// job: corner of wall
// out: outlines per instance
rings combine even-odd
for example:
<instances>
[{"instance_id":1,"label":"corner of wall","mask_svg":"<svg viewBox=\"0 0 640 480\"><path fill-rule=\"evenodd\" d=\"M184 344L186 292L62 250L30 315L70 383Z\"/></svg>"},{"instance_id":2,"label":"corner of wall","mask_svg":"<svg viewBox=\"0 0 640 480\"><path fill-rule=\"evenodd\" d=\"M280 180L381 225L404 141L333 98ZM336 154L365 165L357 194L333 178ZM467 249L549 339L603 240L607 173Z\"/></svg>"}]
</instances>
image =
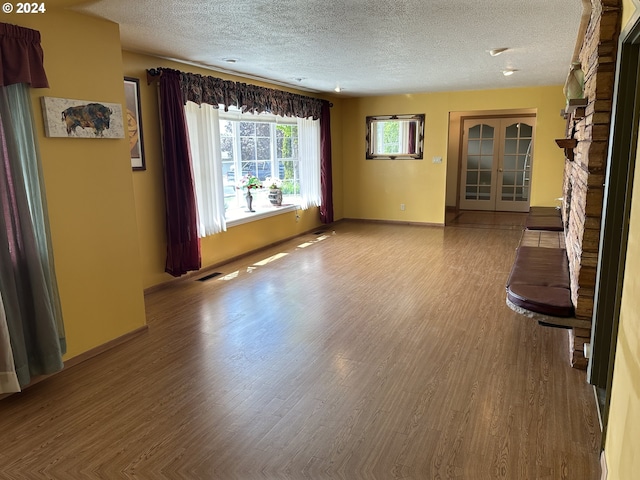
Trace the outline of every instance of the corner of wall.
<instances>
[{"instance_id":1,"label":"corner of wall","mask_svg":"<svg viewBox=\"0 0 640 480\"><path fill-rule=\"evenodd\" d=\"M42 15L15 15L10 19L13 23L38 30L41 34L46 70L50 88L32 90L32 100L47 199L57 277L61 299L68 349L65 361L138 329L145 324L145 313L128 143L127 139L73 138L49 138L45 136L40 97L45 96L124 104L122 64L118 24L52 6ZM69 32L73 32L73 38L90 39L86 41L70 41Z\"/></svg>"}]
</instances>

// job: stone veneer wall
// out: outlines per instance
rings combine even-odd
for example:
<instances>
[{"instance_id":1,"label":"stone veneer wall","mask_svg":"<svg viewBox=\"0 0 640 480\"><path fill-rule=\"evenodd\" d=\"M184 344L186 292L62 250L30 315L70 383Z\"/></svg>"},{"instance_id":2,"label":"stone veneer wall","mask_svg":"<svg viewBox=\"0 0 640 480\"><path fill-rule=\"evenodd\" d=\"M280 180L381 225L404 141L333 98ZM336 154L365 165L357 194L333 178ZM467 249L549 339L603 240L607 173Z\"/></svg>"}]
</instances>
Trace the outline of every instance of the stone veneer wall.
<instances>
[{"instance_id":1,"label":"stone veneer wall","mask_svg":"<svg viewBox=\"0 0 640 480\"><path fill-rule=\"evenodd\" d=\"M565 160L562 215L565 227L566 246L570 267L572 296L577 318L591 320L593 312L597 262L604 189L604 184L612 106L618 37L620 32L621 0L591 0L592 12L580 54L580 59L585 78L584 98L588 100L585 110L579 109L569 115L567 126L567 138L571 136L575 126L574 138L579 141L574 151L574 161ZM570 343L571 365L585 369L587 364L582 346L590 341L590 329L574 328L570 331Z\"/></svg>"}]
</instances>

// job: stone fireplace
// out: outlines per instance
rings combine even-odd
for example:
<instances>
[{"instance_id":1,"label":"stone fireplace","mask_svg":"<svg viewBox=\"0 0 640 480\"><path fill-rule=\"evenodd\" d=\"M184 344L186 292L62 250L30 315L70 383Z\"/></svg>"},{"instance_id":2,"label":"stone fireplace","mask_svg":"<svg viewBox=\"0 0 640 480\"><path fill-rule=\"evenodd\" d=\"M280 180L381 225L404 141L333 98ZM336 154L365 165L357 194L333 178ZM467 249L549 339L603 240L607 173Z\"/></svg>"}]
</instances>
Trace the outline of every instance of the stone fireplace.
<instances>
[{"instance_id":1,"label":"stone fireplace","mask_svg":"<svg viewBox=\"0 0 640 480\"><path fill-rule=\"evenodd\" d=\"M573 159L565 158L562 216L565 229L565 240L570 269L572 298L577 318L591 321L593 310L604 188L605 173L609 141L618 37L620 32L621 0L591 0L591 16L580 51L580 63L585 76L584 91L584 104L567 108L565 114L567 121L566 137L578 140L573 152ZM583 352L583 346L590 341L590 330L585 328L573 328L570 332L570 344L571 364L576 367L586 368L587 362Z\"/></svg>"}]
</instances>

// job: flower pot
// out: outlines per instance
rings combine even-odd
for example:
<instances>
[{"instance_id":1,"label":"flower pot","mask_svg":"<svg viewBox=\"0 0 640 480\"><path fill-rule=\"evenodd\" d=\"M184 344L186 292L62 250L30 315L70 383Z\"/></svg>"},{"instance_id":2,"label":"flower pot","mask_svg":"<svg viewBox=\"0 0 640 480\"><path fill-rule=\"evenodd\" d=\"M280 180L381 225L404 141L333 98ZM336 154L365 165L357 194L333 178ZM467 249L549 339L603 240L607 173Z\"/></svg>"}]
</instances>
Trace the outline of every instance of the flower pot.
<instances>
[{"instance_id":1,"label":"flower pot","mask_svg":"<svg viewBox=\"0 0 640 480\"><path fill-rule=\"evenodd\" d=\"M271 204L275 206L281 206L282 204L282 190L277 188L275 189L270 189L268 197Z\"/></svg>"}]
</instances>

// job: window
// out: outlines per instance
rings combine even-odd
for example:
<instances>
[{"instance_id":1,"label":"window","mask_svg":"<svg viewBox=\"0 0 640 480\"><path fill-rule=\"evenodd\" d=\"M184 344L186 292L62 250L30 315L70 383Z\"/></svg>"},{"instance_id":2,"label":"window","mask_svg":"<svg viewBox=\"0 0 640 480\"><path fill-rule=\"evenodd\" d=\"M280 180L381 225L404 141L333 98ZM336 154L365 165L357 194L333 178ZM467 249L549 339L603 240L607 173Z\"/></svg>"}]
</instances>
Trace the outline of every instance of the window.
<instances>
[{"instance_id":1,"label":"window","mask_svg":"<svg viewBox=\"0 0 640 480\"><path fill-rule=\"evenodd\" d=\"M233 210L242 210L245 206L244 192L236 188L242 176L255 176L268 188L266 181L269 178L281 179L284 203L299 203L300 189L298 145L298 129L296 119L292 119L263 115L244 115L248 119L241 119L239 112L224 113L220 111L220 137L225 207L231 218L236 217L238 213ZM266 206L266 191L264 195L258 195L257 206Z\"/></svg>"},{"instance_id":2,"label":"window","mask_svg":"<svg viewBox=\"0 0 640 480\"><path fill-rule=\"evenodd\" d=\"M382 154L389 154L401 152L400 141L400 121L388 121L386 122L380 122L376 124L377 130L376 134L378 135L375 137L382 140L377 146L375 153Z\"/></svg>"},{"instance_id":3,"label":"window","mask_svg":"<svg viewBox=\"0 0 640 480\"><path fill-rule=\"evenodd\" d=\"M228 112L205 104L199 106L188 101L185 110L188 127L198 213L198 230L201 237L217 233L226 229L227 221L246 221L258 215L272 215L295 207L304 209L320 205L320 129L318 120L283 117L267 114L242 114L238 109L230 108ZM246 190L237 188L244 176L256 176L264 186L258 190L252 190L252 206L255 212L247 210ZM280 179L283 196L283 207L274 207L268 199L269 187L266 181L270 178Z\"/></svg>"}]
</instances>

